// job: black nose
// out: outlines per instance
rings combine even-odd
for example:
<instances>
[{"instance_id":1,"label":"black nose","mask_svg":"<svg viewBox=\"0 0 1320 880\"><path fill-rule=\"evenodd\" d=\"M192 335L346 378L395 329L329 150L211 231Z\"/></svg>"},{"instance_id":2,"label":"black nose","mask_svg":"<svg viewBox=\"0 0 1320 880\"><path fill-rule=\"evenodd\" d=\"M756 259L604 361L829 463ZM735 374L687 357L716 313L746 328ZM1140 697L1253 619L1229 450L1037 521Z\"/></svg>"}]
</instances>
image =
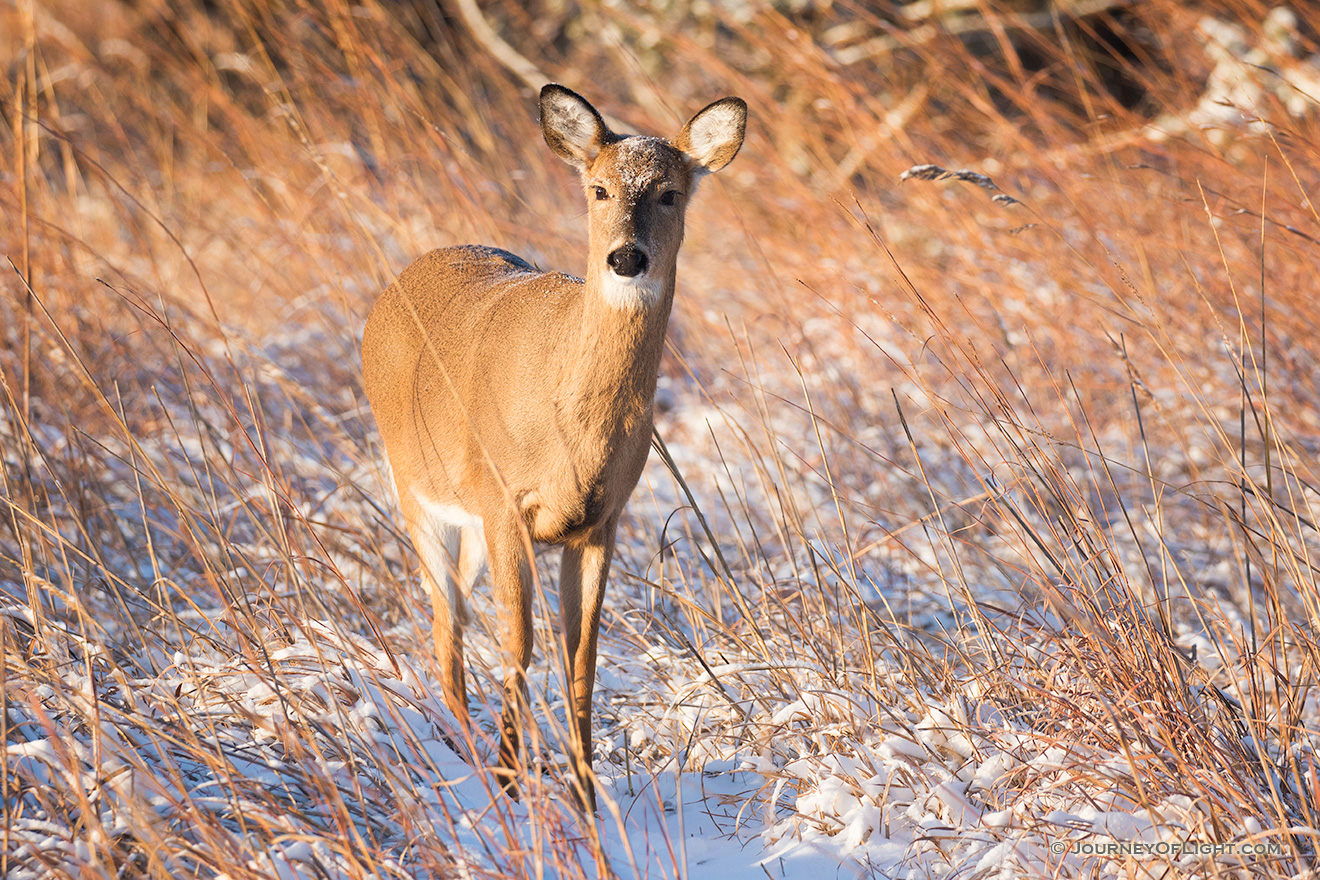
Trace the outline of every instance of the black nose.
<instances>
[{"instance_id":1,"label":"black nose","mask_svg":"<svg viewBox=\"0 0 1320 880\"><path fill-rule=\"evenodd\" d=\"M617 275L625 277L634 277L644 272L648 264L648 259L645 253L631 245L626 245L608 254L607 263Z\"/></svg>"}]
</instances>

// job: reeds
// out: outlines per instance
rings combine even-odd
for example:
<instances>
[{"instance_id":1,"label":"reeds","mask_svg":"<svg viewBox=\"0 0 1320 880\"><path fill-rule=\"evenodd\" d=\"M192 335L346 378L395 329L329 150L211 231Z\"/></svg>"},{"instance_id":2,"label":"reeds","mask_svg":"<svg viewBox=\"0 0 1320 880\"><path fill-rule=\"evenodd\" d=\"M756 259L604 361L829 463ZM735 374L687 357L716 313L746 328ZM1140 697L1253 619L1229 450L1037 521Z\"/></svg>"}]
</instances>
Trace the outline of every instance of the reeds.
<instances>
[{"instance_id":1,"label":"reeds","mask_svg":"<svg viewBox=\"0 0 1320 880\"><path fill-rule=\"evenodd\" d=\"M469 34L455 8L433 2L84 4L49 1L0 7L0 207L6 264L0 296L0 738L5 744L0 872L8 876L703 876L714 845L733 839L774 877L810 846L872 875L1018 872L1069 875L1288 875L1314 868L1317 819L1316 580L1317 320L1316 104L1301 85L1315 38L1303 23L1288 50L1272 49L1266 6L1234 1L1208 11L1241 27L1265 87L1239 89L1253 104L1211 133L1193 124L1217 64L1196 34L1200 13L1169 2L1090 11L1060 3L1056 21L983 3L959 13L833 6L480 4L494 29L546 76L570 84L633 129L661 133L721 94L743 95L754 113L744 154L699 196L689 217L654 455L622 529L603 625L596 748L605 806L593 827L564 806L562 707L549 610L539 608L531 726L538 761L522 805L509 803L464 749L493 750L452 728L430 674L427 602L395 513L359 380L356 341L374 294L425 248L471 240L504 246L545 266L580 272L585 228L572 174L541 145L530 91ZM1098 855L1081 844L1130 841L1279 844L1261 853ZM497 695L501 658L480 621L469 641L476 689ZM958 180L900 179L913 166L939 166L996 187L995 201Z\"/></svg>"}]
</instances>

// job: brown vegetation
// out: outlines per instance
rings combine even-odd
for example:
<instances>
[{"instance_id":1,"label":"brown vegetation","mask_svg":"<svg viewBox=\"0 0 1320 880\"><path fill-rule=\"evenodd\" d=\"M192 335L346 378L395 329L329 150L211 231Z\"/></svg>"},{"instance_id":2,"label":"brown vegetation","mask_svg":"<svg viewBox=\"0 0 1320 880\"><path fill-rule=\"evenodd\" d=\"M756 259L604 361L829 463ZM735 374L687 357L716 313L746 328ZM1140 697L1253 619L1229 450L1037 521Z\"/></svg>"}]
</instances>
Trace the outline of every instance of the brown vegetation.
<instances>
[{"instance_id":1,"label":"brown vegetation","mask_svg":"<svg viewBox=\"0 0 1320 880\"><path fill-rule=\"evenodd\" d=\"M691 108L736 93L752 107L745 151L691 208L662 388L662 444L626 515L601 640L607 664L646 672L598 698L604 765L644 777L748 760L766 781L746 809L775 834L848 838L840 800L815 784L828 775L879 818L857 836L913 840L910 865L948 863L975 877L982 842L1085 839L1058 815L1134 813L1174 839L1283 843L1283 857L1143 860L1014 851L1032 871L1292 875L1315 865L1320 594L1316 576L1320 240L1315 33L1253 1L1036 8L983 3L962 11L843 2L544 3L480 3L492 29L538 71L583 93L627 130L671 132ZM21 2L0 7L0 248L9 259L0 278L0 738L7 745L0 874L265 876L271 847L304 843L348 873L443 874L461 857L457 817L438 822L430 737L441 709L414 687L428 667L427 602L377 468L379 446L362 397L357 346L367 307L401 267L430 247L471 241L505 247L541 265L580 273L585 230L573 175L541 143L531 88L472 36L458 2ZM521 877L538 865L573 874L587 846L547 772L538 848L517 847L508 805L492 799L482 871ZM398 711L373 727L348 713L370 691ZM911 807L925 803L944 825L902 831ZM872 789L881 764L917 754L884 787ZM498 691L495 653L476 687Z\"/></svg>"}]
</instances>

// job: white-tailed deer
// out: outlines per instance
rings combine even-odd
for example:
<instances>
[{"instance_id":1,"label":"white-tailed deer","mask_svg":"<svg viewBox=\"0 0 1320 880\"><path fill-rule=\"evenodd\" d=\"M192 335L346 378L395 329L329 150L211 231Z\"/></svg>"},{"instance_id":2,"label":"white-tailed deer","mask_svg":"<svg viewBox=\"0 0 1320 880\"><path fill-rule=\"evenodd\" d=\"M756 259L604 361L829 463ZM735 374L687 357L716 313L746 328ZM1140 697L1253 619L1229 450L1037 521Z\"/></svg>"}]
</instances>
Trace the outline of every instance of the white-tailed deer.
<instances>
[{"instance_id":1,"label":"white-tailed deer","mask_svg":"<svg viewBox=\"0 0 1320 880\"><path fill-rule=\"evenodd\" d=\"M615 135L585 98L552 83L540 93L541 129L551 150L580 170L588 202L589 247L585 280L555 272L541 272L510 252L484 246L461 246L432 251L411 264L378 299L365 328L362 353L367 393L389 458L403 514L419 556L434 608L433 634L446 703L462 723L468 723L462 640L465 594L488 558L507 670L500 755L507 790L516 797L519 734L526 696L525 671L532 653L531 542L562 545L560 604L573 714L572 745L579 797L589 810L596 806L591 774L591 710L601 603L620 513L639 478L649 451L657 373L672 302L686 207L699 178L730 163L745 137L746 104L729 97L701 109L673 139Z\"/></svg>"}]
</instances>

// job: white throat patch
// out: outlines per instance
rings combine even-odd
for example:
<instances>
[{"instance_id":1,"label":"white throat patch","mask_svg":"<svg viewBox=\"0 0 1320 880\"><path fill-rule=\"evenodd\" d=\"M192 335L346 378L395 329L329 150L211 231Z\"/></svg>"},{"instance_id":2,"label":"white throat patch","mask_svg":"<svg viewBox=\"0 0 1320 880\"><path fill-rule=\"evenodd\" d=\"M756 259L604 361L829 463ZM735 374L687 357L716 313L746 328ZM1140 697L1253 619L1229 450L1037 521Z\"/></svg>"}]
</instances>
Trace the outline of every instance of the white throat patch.
<instances>
[{"instance_id":1,"label":"white throat patch","mask_svg":"<svg viewBox=\"0 0 1320 880\"><path fill-rule=\"evenodd\" d=\"M601 274L601 294L606 303L619 310L645 310L657 304L662 297L663 285L659 280L651 278L625 278L608 271Z\"/></svg>"}]
</instances>

